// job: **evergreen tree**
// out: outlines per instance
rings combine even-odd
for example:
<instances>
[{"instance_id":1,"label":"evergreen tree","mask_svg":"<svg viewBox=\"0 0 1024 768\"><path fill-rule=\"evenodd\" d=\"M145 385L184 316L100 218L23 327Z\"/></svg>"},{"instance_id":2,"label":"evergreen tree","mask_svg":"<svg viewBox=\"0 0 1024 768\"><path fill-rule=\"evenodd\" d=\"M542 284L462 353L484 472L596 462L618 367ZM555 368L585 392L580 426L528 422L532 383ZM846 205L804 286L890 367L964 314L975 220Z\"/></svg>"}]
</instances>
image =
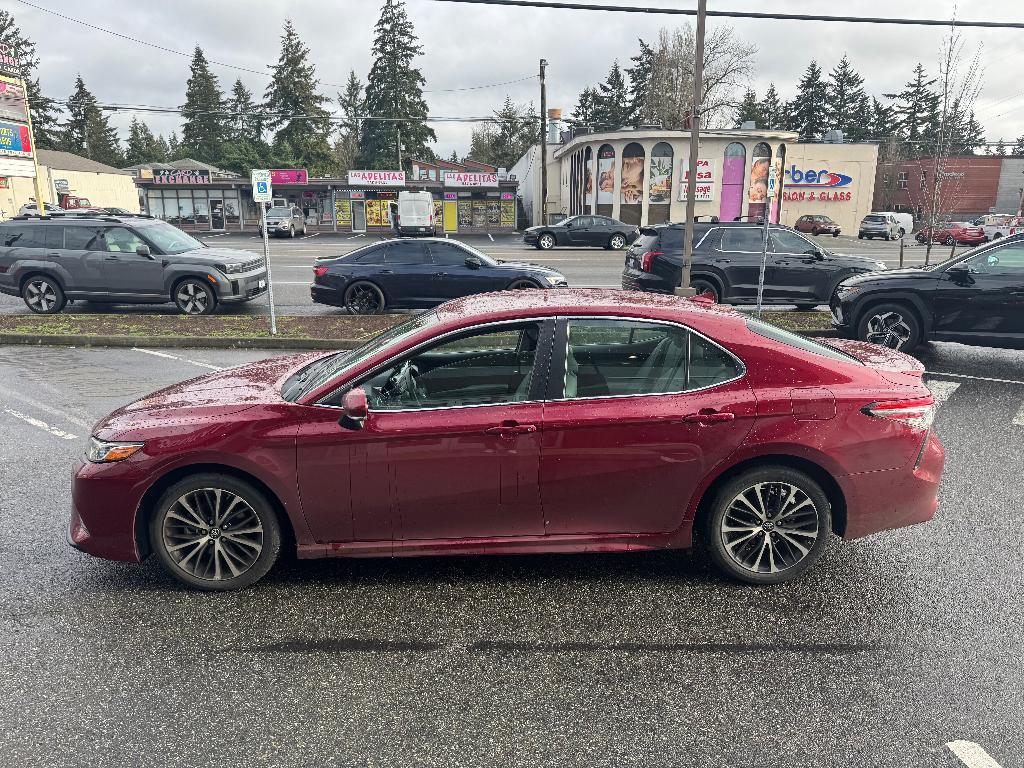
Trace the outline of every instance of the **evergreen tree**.
<instances>
[{"instance_id":1,"label":"evergreen tree","mask_svg":"<svg viewBox=\"0 0 1024 768\"><path fill-rule=\"evenodd\" d=\"M1015 156L1024 156L1024 134L1023 136L1018 137L1014 146L1012 149L1011 154Z\"/></svg>"},{"instance_id":2,"label":"evergreen tree","mask_svg":"<svg viewBox=\"0 0 1024 768\"><path fill-rule=\"evenodd\" d=\"M760 103L759 108L760 120L759 125L766 129L773 130L782 129L785 123L785 107L779 97L776 89L774 83L770 83L764 98Z\"/></svg>"},{"instance_id":3,"label":"evergreen tree","mask_svg":"<svg viewBox=\"0 0 1024 768\"><path fill-rule=\"evenodd\" d=\"M629 82L628 89L628 111L631 118L631 123L634 127L652 122L652 118L648 113L647 105L649 104L648 94L650 89L655 56L654 48L639 38L640 52L630 60L634 65L625 69Z\"/></svg>"},{"instance_id":4,"label":"evergreen tree","mask_svg":"<svg viewBox=\"0 0 1024 768\"><path fill-rule=\"evenodd\" d=\"M754 122L758 128L764 128L761 110L761 106L758 100L756 92L752 89L748 88L745 92L743 97L736 109L735 122L736 128L741 127L744 122Z\"/></svg>"},{"instance_id":5,"label":"evergreen tree","mask_svg":"<svg viewBox=\"0 0 1024 768\"><path fill-rule=\"evenodd\" d=\"M1007 156L1007 148L1001 136L998 140L994 150L994 154L998 156Z\"/></svg>"},{"instance_id":6,"label":"evergreen tree","mask_svg":"<svg viewBox=\"0 0 1024 768\"><path fill-rule=\"evenodd\" d=\"M894 106L882 104L876 97L871 97L870 108L871 119L868 139L881 142L896 134L895 117L895 110Z\"/></svg>"},{"instance_id":7,"label":"evergreen tree","mask_svg":"<svg viewBox=\"0 0 1024 768\"><path fill-rule=\"evenodd\" d=\"M281 49L278 62L273 68L272 79L265 92L265 104L269 127L276 130L273 144L275 153L280 157L293 158L292 164L283 167L307 168L311 175L326 175L332 171L333 157L329 139L332 129L329 112L323 106L328 99L317 92L319 82L316 77L314 65L309 61L309 49L300 39L291 22L286 20L281 39Z\"/></svg>"},{"instance_id":8,"label":"evergreen tree","mask_svg":"<svg viewBox=\"0 0 1024 768\"><path fill-rule=\"evenodd\" d=\"M156 136L154 143L154 151L159 159L159 162L167 162L170 158L170 150L168 142L162 134Z\"/></svg>"},{"instance_id":9,"label":"evergreen tree","mask_svg":"<svg viewBox=\"0 0 1024 768\"><path fill-rule=\"evenodd\" d=\"M844 136L846 140L859 142L868 140L873 136L871 132L874 124L874 115L873 108L874 100L865 93L862 93L854 108L850 122L844 130Z\"/></svg>"},{"instance_id":10,"label":"evergreen tree","mask_svg":"<svg viewBox=\"0 0 1024 768\"><path fill-rule=\"evenodd\" d=\"M36 146L43 149L56 149L59 144L59 110L57 101L43 95L38 77L34 76L39 63L39 58L36 52L35 44L23 35L15 22L12 14L0 9L0 41L14 50L19 59L22 76L26 84L26 92Z\"/></svg>"},{"instance_id":11,"label":"evergreen tree","mask_svg":"<svg viewBox=\"0 0 1024 768\"><path fill-rule=\"evenodd\" d=\"M459 158L457 152L453 150L451 155L448 160L453 163L460 163Z\"/></svg>"},{"instance_id":12,"label":"evergreen tree","mask_svg":"<svg viewBox=\"0 0 1024 768\"><path fill-rule=\"evenodd\" d=\"M576 106L572 114L572 120L579 125L588 125L593 126L595 122L597 99L597 92L595 88L589 87L583 89L580 95Z\"/></svg>"},{"instance_id":13,"label":"evergreen tree","mask_svg":"<svg viewBox=\"0 0 1024 768\"><path fill-rule=\"evenodd\" d=\"M168 162L181 159L183 158L181 145L175 132L171 132L167 141L168 148L166 157Z\"/></svg>"},{"instance_id":14,"label":"evergreen tree","mask_svg":"<svg viewBox=\"0 0 1024 768\"><path fill-rule=\"evenodd\" d=\"M973 111L966 113L962 106L959 95L953 101L947 111L945 131L946 137L946 147L950 155L973 155L984 140L983 130Z\"/></svg>"},{"instance_id":15,"label":"evergreen tree","mask_svg":"<svg viewBox=\"0 0 1024 768\"><path fill-rule=\"evenodd\" d=\"M469 158L499 167L510 168L537 142L537 117L534 113L533 105L517 105L507 96L500 110L494 112L494 122L485 123L473 128Z\"/></svg>"},{"instance_id":16,"label":"evergreen tree","mask_svg":"<svg viewBox=\"0 0 1024 768\"><path fill-rule=\"evenodd\" d=\"M826 86L826 99L824 110L829 129L838 129L851 138L858 134L866 133L865 127L858 124L858 111L864 110L866 95L863 88L864 79L851 66L845 54L829 75L829 81Z\"/></svg>"},{"instance_id":17,"label":"evergreen tree","mask_svg":"<svg viewBox=\"0 0 1024 768\"><path fill-rule=\"evenodd\" d=\"M908 81L900 93L884 94L886 98L896 100L894 112L895 126L897 134L910 145L908 151L911 157L919 157L934 150L934 144L930 149L925 142L936 137L940 104L938 95L931 89L937 80L927 78L923 67L919 62L914 70L913 79Z\"/></svg>"},{"instance_id":18,"label":"evergreen tree","mask_svg":"<svg viewBox=\"0 0 1024 768\"><path fill-rule=\"evenodd\" d=\"M264 116L262 110L254 101L252 93L247 89L239 78L234 84L226 104L226 129L227 141L222 149L219 166L246 176L253 168L264 168L270 165L270 148L264 138Z\"/></svg>"},{"instance_id":19,"label":"evergreen tree","mask_svg":"<svg viewBox=\"0 0 1024 768\"><path fill-rule=\"evenodd\" d=\"M801 141L819 140L827 129L828 121L825 110L828 99L828 88L822 77L822 72L816 61L812 59L798 85L797 97L788 105L788 127L792 130L799 132Z\"/></svg>"},{"instance_id":20,"label":"evergreen tree","mask_svg":"<svg viewBox=\"0 0 1024 768\"><path fill-rule=\"evenodd\" d=\"M186 84L185 103L181 108L183 123L181 130L181 142L183 151L195 159L215 165L220 165L223 146L227 136L227 120L225 116L225 100L217 78L212 72L201 48L196 46L190 66L190 76Z\"/></svg>"},{"instance_id":21,"label":"evergreen tree","mask_svg":"<svg viewBox=\"0 0 1024 768\"><path fill-rule=\"evenodd\" d=\"M61 127L59 142L61 149L119 168L123 160L115 127L109 126L108 119L99 108L97 100L87 88L80 75L76 77L74 91L67 102L68 119Z\"/></svg>"},{"instance_id":22,"label":"evergreen tree","mask_svg":"<svg viewBox=\"0 0 1024 768\"><path fill-rule=\"evenodd\" d=\"M338 102L341 114L341 121L338 127L339 134L334 145L334 151L336 159L337 172L346 171L354 167L358 151L360 127L360 119L363 114L363 87L354 70L350 72L344 91L338 93Z\"/></svg>"},{"instance_id":23,"label":"evergreen tree","mask_svg":"<svg viewBox=\"0 0 1024 768\"><path fill-rule=\"evenodd\" d=\"M131 166L146 163L166 161L166 144L155 137L146 123L133 116L130 123L124 158L125 164Z\"/></svg>"},{"instance_id":24,"label":"evergreen tree","mask_svg":"<svg viewBox=\"0 0 1024 768\"><path fill-rule=\"evenodd\" d=\"M595 123L606 128L612 129L630 125L630 110L629 95L623 73L616 59L605 82L599 84L595 107Z\"/></svg>"},{"instance_id":25,"label":"evergreen tree","mask_svg":"<svg viewBox=\"0 0 1024 768\"><path fill-rule=\"evenodd\" d=\"M376 26L372 53L374 58L368 78L365 95L365 111L370 116L383 119L365 120L361 128L359 158L362 168L395 169L400 159L404 167L412 158L433 159L433 153L428 144L436 140L436 135L426 122L428 108L423 97L424 76L412 61L423 52L408 16L403 0L385 0Z\"/></svg>"}]
</instances>

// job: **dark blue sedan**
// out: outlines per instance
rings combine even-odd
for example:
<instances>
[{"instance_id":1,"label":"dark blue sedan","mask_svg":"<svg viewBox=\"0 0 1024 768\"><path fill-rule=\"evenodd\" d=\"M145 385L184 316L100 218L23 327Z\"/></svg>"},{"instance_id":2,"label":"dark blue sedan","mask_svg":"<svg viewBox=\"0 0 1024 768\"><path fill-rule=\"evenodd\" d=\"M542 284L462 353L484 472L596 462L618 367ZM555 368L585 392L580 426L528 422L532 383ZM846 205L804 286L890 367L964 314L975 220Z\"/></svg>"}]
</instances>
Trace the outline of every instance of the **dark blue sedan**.
<instances>
[{"instance_id":1,"label":"dark blue sedan","mask_svg":"<svg viewBox=\"0 0 1024 768\"><path fill-rule=\"evenodd\" d=\"M560 272L538 265L498 261L461 242L438 238L396 239L372 244L339 257L316 260L314 267L314 281L310 288L313 302L347 308L352 314L378 314L388 309L411 309L428 308L452 299L476 293L510 289L567 287L567 281Z\"/></svg>"}]
</instances>

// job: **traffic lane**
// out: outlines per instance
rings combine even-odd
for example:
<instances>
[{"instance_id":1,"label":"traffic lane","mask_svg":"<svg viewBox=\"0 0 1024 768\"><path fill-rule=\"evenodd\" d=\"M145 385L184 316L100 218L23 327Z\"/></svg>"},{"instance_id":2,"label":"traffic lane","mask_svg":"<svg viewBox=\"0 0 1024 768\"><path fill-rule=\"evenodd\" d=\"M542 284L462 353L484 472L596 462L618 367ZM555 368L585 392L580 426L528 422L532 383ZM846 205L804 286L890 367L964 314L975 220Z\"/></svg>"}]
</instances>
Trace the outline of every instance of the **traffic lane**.
<instances>
[{"instance_id":1,"label":"traffic lane","mask_svg":"<svg viewBox=\"0 0 1024 768\"><path fill-rule=\"evenodd\" d=\"M1018 489L1007 481L1007 467L1020 467L1020 439L1009 417L1023 398L1019 386L971 380L946 397L936 424L949 453L940 514L932 524L833 546L818 568L798 583L764 590L722 582L703 557L677 553L303 562L285 563L253 591L209 596L177 588L152 561L141 566L94 561L63 546L68 503L66 476L79 445L7 416L0 458L6 488L19 488L3 516L0 648L11 669L0 681L1 746L20 764L135 763L138 755L159 755L158 764L191 764L240 759L251 765L322 762L327 749L344 761L480 764L550 762L578 765L672 765L682 752L693 763L950 765L941 744L964 736L979 742L1006 767L1022 751L1018 635L1022 611L1016 596L1022 535L1012 516L991 511L1013 509ZM90 416L106 410L112 397L67 375L90 365L101 369L97 382L123 368L123 400L203 370L187 363L126 350L48 350L52 356L25 358L21 349L3 351L0 384L23 391L47 379L55 389L45 402L87 406ZM199 362L226 366L263 353L209 351Z\"/></svg>"}]
</instances>

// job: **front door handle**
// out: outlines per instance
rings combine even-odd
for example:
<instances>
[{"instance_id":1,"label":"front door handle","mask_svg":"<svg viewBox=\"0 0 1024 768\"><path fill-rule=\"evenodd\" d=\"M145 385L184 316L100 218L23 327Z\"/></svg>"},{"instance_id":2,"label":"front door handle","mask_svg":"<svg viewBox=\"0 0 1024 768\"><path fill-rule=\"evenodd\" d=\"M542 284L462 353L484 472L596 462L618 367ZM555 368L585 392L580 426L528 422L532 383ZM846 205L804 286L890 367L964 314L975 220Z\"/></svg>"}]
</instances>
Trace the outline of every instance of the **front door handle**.
<instances>
[{"instance_id":1,"label":"front door handle","mask_svg":"<svg viewBox=\"0 0 1024 768\"><path fill-rule=\"evenodd\" d=\"M115 261L119 261L119 257L109 255L105 257L105 260Z\"/></svg>"},{"instance_id":2,"label":"front door handle","mask_svg":"<svg viewBox=\"0 0 1024 768\"><path fill-rule=\"evenodd\" d=\"M537 426L533 424L519 424L515 422L504 422L503 424L485 429L485 434L499 436L503 438L511 438L517 435L537 432Z\"/></svg>"},{"instance_id":3,"label":"front door handle","mask_svg":"<svg viewBox=\"0 0 1024 768\"><path fill-rule=\"evenodd\" d=\"M381 270L379 274L393 274L393 270Z\"/></svg>"},{"instance_id":4,"label":"front door handle","mask_svg":"<svg viewBox=\"0 0 1024 768\"><path fill-rule=\"evenodd\" d=\"M724 412L710 409L703 409L697 413L689 414L683 417L682 421L688 423L711 424L731 421L735 419L735 414L730 412Z\"/></svg>"}]
</instances>

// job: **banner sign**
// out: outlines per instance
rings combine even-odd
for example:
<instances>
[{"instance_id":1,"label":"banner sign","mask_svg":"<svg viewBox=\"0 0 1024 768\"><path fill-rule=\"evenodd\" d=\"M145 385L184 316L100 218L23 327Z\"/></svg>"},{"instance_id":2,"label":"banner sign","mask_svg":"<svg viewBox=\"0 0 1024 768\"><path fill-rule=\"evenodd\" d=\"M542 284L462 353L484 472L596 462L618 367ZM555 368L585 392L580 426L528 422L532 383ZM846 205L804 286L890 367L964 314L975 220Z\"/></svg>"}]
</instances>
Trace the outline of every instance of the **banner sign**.
<instances>
[{"instance_id":1,"label":"banner sign","mask_svg":"<svg viewBox=\"0 0 1024 768\"><path fill-rule=\"evenodd\" d=\"M348 172L348 183L366 186L389 187L404 187L406 183L405 171L364 171L352 170Z\"/></svg>"},{"instance_id":2,"label":"banner sign","mask_svg":"<svg viewBox=\"0 0 1024 768\"><path fill-rule=\"evenodd\" d=\"M715 166L713 161L706 159L698 158L697 162L696 177L695 201L714 201ZM679 201L687 201L687 185L689 176L688 161L683 161L680 170Z\"/></svg>"},{"instance_id":3,"label":"banner sign","mask_svg":"<svg viewBox=\"0 0 1024 768\"><path fill-rule=\"evenodd\" d=\"M25 92L23 87L19 81L13 78L0 76L0 119L24 123L28 123L29 115Z\"/></svg>"},{"instance_id":4,"label":"banner sign","mask_svg":"<svg viewBox=\"0 0 1024 768\"><path fill-rule=\"evenodd\" d=\"M444 174L444 186L454 188L481 187L498 187L498 177L497 173L470 173L446 171Z\"/></svg>"},{"instance_id":5,"label":"banner sign","mask_svg":"<svg viewBox=\"0 0 1024 768\"><path fill-rule=\"evenodd\" d=\"M159 169L153 169L153 180L154 184L163 185L196 185L209 184L211 179L210 171L205 169L199 170Z\"/></svg>"},{"instance_id":6,"label":"banner sign","mask_svg":"<svg viewBox=\"0 0 1024 768\"><path fill-rule=\"evenodd\" d=\"M826 170L806 169L799 169L794 163L790 169L785 169L786 186L790 188L802 188L817 189L841 187L848 186L853 180L851 176Z\"/></svg>"},{"instance_id":7,"label":"banner sign","mask_svg":"<svg viewBox=\"0 0 1024 768\"><path fill-rule=\"evenodd\" d=\"M31 158L33 154L29 133L28 125L2 121L0 125L0 156Z\"/></svg>"},{"instance_id":8,"label":"banner sign","mask_svg":"<svg viewBox=\"0 0 1024 768\"><path fill-rule=\"evenodd\" d=\"M280 185L299 184L303 185L308 184L308 173L306 170L294 169L271 169L269 172L272 185Z\"/></svg>"},{"instance_id":9,"label":"banner sign","mask_svg":"<svg viewBox=\"0 0 1024 768\"><path fill-rule=\"evenodd\" d=\"M13 47L6 43L0 43L0 73L10 75L17 78L21 78L21 69L19 60Z\"/></svg>"}]
</instances>

